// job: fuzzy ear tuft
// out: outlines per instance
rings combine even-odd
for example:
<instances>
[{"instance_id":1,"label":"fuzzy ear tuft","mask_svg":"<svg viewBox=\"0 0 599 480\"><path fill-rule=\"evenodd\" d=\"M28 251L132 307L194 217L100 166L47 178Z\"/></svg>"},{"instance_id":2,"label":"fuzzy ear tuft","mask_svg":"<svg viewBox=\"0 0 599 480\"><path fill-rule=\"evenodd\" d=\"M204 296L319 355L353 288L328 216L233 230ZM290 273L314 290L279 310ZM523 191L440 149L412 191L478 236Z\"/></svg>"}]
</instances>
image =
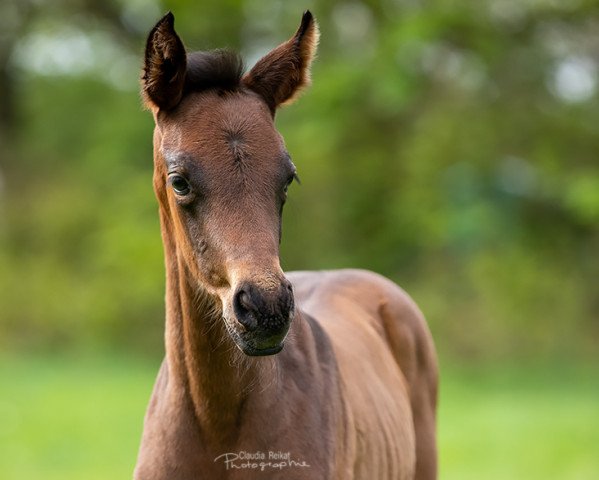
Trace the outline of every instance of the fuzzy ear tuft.
<instances>
[{"instance_id":1,"label":"fuzzy ear tuft","mask_svg":"<svg viewBox=\"0 0 599 480\"><path fill-rule=\"evenodd\" d=\"M249 88L261 95L266 101L273 113L280 105L292 103L303 89L310 84L310 66L315 55L319 37L318 25L310 11L306 11L303 15L300 26L294 36L286 42L280 45L258 61L254 67L243 77L243 83Z\"/></svg>"},{"instance_id":2,"label":"fuzzy ear tuft","mask_svg":"<svg viewBox=\"0 0 599 480\"><path fill-rule=\"evenodd\" d=\"M174 29L174 15L169 11L155 26L149 34L146 45L145 58L141 81L142 87L142 94L146 106L152 109L156 108L166 110L174 108L182 98L186 72L186 54L184 46Z\"/></svg>"}]
</instances>

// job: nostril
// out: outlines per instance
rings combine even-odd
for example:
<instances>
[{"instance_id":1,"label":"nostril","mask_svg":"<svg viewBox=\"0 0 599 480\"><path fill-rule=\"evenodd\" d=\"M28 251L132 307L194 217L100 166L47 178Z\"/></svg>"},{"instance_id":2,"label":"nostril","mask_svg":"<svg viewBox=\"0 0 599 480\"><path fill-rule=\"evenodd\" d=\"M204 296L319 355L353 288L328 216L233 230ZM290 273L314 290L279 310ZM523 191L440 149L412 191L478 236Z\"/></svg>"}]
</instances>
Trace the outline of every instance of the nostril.
<instances>
[{"instance_id":1,"label":"nostril","mask_svg":"<svg viewBox=\"0 0 599 480\"><path fill-rule=\"evenodd\" d=\"M246 310L250 310L252 309L251 300L247 292L243 291L240 291L238 295L238 300L241 307Z\"/></svg>"},{"instance_id":2,"label":"nostril","mask_svg":"<svg viewBox=\"0 0 599 480\"><path fill-rule=\"evenodd\" d=\"M257 321L255 313L256 309L251 299L250 295L246 290L242 288L236 294L234 298L234 311L240 324L244 326L248 330L254 330L257 326Z\"/></svg>"},{"instance_id":3,"label":"nostril","mask_svg":"<svg viewBox=\"0 0 599 480\"><path fill-rule=\"evenodd\" d=\"M282 284L283 289L281 291L280 304L282 307L282 313L285 315L289 315L289 312L293 309L294 305L294 298L292 284L288 281L284 281Z\"/></svg>"},{"instance_id":4,"label":"nostril","mask_svg":"<svg viewBox=\"0 0 599 480\"><path fill-rule=\"evenodd\" d=\"M293 293L293 288L291 282L290 282L286 279L284 279L281 283L282 291L283 295L292 295Z\"/></svg>"}]
</instances>

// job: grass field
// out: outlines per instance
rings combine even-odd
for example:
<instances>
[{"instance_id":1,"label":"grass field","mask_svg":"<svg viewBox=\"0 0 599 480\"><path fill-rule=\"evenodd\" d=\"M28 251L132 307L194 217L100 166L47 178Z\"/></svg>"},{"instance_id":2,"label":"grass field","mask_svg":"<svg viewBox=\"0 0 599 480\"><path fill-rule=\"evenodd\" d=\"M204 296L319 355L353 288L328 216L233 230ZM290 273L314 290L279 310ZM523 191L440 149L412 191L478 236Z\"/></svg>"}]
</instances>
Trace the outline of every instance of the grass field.
<instances>
[{"instance_id":1,"label":"grass field","mask_svg":"<svg viewBox=\"0 0 599 480\"><path fill-rule=\"evenodd\" d=\"M508 367L444 369L439 419L441 479L451 480L538 479L591 480L599 478L599 374L588 368ZM144 412L158 364L119 356L1 357L0 369L0 480L65 480L130 479L136 456Z\"/></svg>"}]
</instances>

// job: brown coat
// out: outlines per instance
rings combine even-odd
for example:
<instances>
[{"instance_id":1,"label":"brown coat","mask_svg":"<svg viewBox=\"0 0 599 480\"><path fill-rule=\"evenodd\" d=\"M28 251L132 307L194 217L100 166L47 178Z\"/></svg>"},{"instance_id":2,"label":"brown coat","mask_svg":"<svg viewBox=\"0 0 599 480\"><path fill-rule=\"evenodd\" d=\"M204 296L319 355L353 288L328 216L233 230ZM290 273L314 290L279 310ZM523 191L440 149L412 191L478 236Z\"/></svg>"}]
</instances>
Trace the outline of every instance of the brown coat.
<instances>
[{"instance_id":1,"label":"brown coat","mask_svg":"<svg viewBox=\"0 0 599 480\"><path fill-rule=\"evenodd\" d=\"M273 124L274 112L308 83L310 64L319 34L313 17L307 12L296 35L259 61L243 78L237 57L227 53L187 55L174 29L172 13L165 16L149 34L141 91L157 122L154 137L154 185L159 204L167 274L165 356L148 409L134 478L146 480L209 479L436 479L435 413L437 390L437 366L433 343L423 317L409 297L391 281L367 271L294 272L284 275L279 266L280 217L288 186L296 171Z\"/></svg>"}]
</instances>

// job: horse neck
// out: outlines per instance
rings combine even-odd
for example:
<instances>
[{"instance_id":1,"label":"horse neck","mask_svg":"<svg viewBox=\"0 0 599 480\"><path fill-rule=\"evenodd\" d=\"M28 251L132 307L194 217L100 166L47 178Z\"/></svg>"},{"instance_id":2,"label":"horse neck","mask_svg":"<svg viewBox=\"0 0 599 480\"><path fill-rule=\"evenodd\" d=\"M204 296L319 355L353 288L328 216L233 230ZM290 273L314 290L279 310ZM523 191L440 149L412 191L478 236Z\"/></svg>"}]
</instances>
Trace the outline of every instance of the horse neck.
<instances>
[{"instance_id":1,"label":"horse neck","mask_svg":"<svg viewBox=\"0 0 599 480\"><path fill-rule=\"evenodd\" d=\"M164 215L161 215L166 267L166 319L165 344L170 386L176 390L176 398L190 399L193 405L194 414L203 433L217 441L225 439L228 432L233 432L233 426L238 422L242 406L253 393L273 384L276 380L277 363L274 357L260 358L247 357L234 346L225 329L219 302L194 281L177 252L177 248L170 229L166 228Z\"/></svg>"}]
</instances>

